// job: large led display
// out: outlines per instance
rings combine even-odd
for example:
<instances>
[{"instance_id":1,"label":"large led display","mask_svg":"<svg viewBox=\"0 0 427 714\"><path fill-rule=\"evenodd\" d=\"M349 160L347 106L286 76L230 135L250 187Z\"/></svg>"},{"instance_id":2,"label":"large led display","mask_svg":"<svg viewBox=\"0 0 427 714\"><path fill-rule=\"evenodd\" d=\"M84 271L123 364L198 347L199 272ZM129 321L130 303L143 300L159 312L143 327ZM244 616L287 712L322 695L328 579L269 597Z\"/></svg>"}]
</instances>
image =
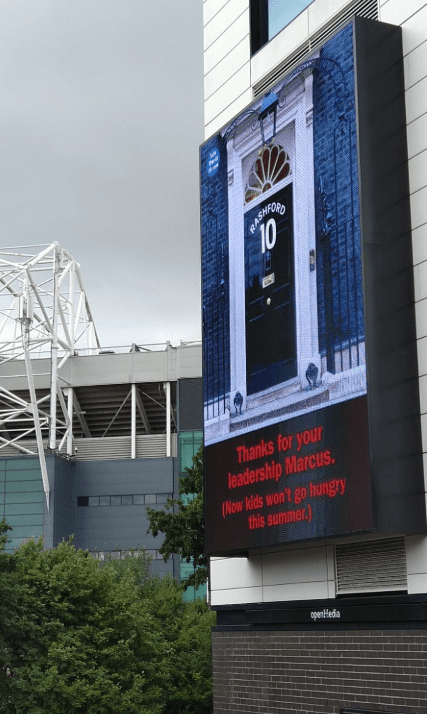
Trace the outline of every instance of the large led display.
<instances>
[{"instance_id":1,"label":"large led display","mask_svg":"<svg viewBox=\"0 0 427 714\"><path fill-rule=\"evenodd\" d=\"M214 554L236 553L292 541L370 531L379 526L373 486L375 456L385 457L374 449L375 434L383 429L372 417L370 361L374 395L378 389L376 346L370 351L371 311L369 292L379 273L372 266L369 243L380 222L374 216L369 227L363 225L362 199L365 167L372 163L372 157L363 163L358 95L362 69L374 43L370 37L360 49L361 38L386 26L365 21L364 27L350 23L201 147L201 212L203 277L204 421L207 553ZM372 313L378 299L372 296ZM398 500L398 489L391 500Z\"/></svg>"}]
</instances>

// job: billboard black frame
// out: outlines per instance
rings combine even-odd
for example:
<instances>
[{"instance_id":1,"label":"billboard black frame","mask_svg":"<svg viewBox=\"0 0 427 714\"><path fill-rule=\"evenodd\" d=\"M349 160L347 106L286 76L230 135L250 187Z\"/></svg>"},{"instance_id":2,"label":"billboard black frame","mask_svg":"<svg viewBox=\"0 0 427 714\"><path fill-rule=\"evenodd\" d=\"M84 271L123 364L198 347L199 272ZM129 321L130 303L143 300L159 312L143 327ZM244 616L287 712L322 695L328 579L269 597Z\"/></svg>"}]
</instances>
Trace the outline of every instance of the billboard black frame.
<instances>
[{"instance_id":1,"label":"billboard black frame","mask_svg":"<svg viewBox=\"0 0 427 714\"><path fill-rule=\"evenodd\" d=\"M372 475L374 525L371 532L381 534L418 534L426 532L426 520L416 337L412 251L402 45L401 28L355 16L350 22L353 26L353 45L355 72L355 91L363 279L367 354L369 453ZM238 555L261 552L265 545L248 549L228 547L219 551L209 546L209 529L205 529L206 554L211 556ZM268 550L284 547L284 543L268 546ZM210 505L205 500L205 514ZM205 471L205 483L209 476Z\"/></svg>"}]
</instances>

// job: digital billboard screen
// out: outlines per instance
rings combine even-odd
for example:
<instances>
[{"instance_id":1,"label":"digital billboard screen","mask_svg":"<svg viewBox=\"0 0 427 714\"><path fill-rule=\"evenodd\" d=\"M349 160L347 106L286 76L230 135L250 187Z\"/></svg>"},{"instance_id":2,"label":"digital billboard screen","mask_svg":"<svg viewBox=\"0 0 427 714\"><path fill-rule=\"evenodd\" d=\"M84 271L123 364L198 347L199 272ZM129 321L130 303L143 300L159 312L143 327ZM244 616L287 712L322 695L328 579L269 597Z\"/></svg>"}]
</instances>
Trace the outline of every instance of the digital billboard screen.
<instances>
[{"instance_id":1,"label":"digital billboard screen","mask_svg":"<svg viewBox=\"0 0 427 714\"><path fill-rule=\"evenodd\" d=\"M351 22L201 147L201 208L203 299L205 495L207 551L210 555L230 554L283 543L374 530L372 452L367 361L369 339L366 328L366 256L361 231L361 181L356 69L355 24Z\"/></svg>"}]
</instances>

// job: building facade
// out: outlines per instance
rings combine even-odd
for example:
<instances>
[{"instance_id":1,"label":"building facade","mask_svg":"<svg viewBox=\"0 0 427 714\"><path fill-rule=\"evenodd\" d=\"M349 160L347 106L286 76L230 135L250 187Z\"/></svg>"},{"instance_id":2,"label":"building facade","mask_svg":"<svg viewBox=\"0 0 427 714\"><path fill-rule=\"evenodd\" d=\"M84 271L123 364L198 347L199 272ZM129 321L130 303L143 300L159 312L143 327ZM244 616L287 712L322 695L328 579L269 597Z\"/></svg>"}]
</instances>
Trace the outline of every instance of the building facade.
<instances>
[{"instance_id":1,"label":"building facade","mask_svg":"<svg viewBox=\"0 0 427 714\"><path fill-rule=\"evenodd\" d=\"M25 438L28 423L24 413L2 424L0 458L0 514L12 528L7 549L12 550L27 538L43 536L45 547L51 547L73 535L76 547L88 550L99 559L120 558L132 549L145 548L153 558L152 571L160 575L169 573L178 578L186 577L187 565L174 556L165 564L159 553L162 536L155 538L147 534L146 506L163 509L167 499L178 496L180 474L189 466L202 441L202 417L201 344L189 343L180 345L134 346L125 350L97 350L92 354L71 356L60 370L60 379L72 393L72 441L70 454L59 425L55 451L47 448L47 431L42 429L49 488L49 509L45 495L39 455L29 453L36 450L36 440ZM13 359L0 364L3 419L9 411L5 399L8 394L25 404L29 403L28 379L23 359ZM51 359L33 357L31 363L37 398L42 400L50 389Z\"/></svg>"},{"instance_id":2,"label":"building facade","mask_svg":"<svg viewBox=\"0 0 427 714\"><path fill-rule=\"evenodd\" d=\"M207 510L211 559L210 598L219 618L213 637L215 712L322 712L379 711L427 714L427 548L422 461L426 453L427 255L425 247L427 219L427 4L422 0L319 0L295 2L204 0L205 96L205 143L201 149L202 241L204 294L204 411L207 488L223 509L222 514ZM284 514L276 537L264 536L263 490L237 501L237 488L265 475L249 466L276 436L273 425L291 423L295 435L309 439L308 415L317 414L317 429L327 428L319 414L333 414L334 429L358 436L359 454L366 448L370 468L356 457L349 440L344 441L341 469L349 453L354 466L342 488L342 509L330 489L332 478L317 511L315 531L305 499L316 498L315 478L299 484L302 506L292 511L294 519L311 522L287 527ZM231 444L226 459L235 447L243 468L230 471L223 492L211 482L220 480L219 444ZM342 405L364 400L368 394L368 427L362 427L362 410L352 421ZM283 300L275 315L257 312L257 305L274 306L281 269ZM394 235L378 263L374 247L381 232ZM237 525L239 504L251 511L247 535ZM261 119L274 121L273 140L259 139ZM256 256L251 236L258 236L262 257ZM378 446L382 434L387 441L388 459ZM300 471L312 469L308 450ZM293 477L291 455L282 467ZM344 491L353 482L355 491L346 502ZM248 444L260 434L252 453ZM268 104L275 92L276 108ZM277 333L286 334L278 346ZM405 493L404 480L413 485ZM398 274L405 275L404 290Z\"/></svg>"}]
</instances>

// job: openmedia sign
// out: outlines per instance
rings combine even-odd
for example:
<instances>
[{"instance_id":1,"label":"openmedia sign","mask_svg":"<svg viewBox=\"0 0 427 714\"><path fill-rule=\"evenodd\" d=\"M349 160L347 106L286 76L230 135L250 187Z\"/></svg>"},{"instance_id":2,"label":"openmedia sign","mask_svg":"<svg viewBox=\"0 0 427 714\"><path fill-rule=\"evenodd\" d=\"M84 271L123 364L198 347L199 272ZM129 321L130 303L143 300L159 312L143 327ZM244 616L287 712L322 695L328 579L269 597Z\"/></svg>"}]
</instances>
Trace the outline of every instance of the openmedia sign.
<instances>
[{"instance_id":1,"label":"openmedia sign","mask_svg":"<svg viewBox=\"0 0 427 714\"><path fill-rule=\"evenodd\" d=\"M204 421L207 553L212 555L239 552L299 540L375 530L371 479L373 444L368 437L385 430L369 419L371 390L377 400L375 378L366 386L372 339L365 319L366 289L379 282L367 259L371 235L361 236L361 194L359 158L364 149L357 128L368 123L356 117L356 94L360 112L361 94L355 80L355 64L361 81L363 62L378 41L363 44L363 36L392 27L355 19L274 87L268 103L274 108L263 124L264 133L275 129L275 136L267 143L262 142L259 117L262 97L201 147L201 201L204 344ZM375 215L363 223L375 234L379 219ZM418 491L421 470L416 466L411 488ZM369 161L379 161L374 151Z\"/></svg>"}]
</instances>

